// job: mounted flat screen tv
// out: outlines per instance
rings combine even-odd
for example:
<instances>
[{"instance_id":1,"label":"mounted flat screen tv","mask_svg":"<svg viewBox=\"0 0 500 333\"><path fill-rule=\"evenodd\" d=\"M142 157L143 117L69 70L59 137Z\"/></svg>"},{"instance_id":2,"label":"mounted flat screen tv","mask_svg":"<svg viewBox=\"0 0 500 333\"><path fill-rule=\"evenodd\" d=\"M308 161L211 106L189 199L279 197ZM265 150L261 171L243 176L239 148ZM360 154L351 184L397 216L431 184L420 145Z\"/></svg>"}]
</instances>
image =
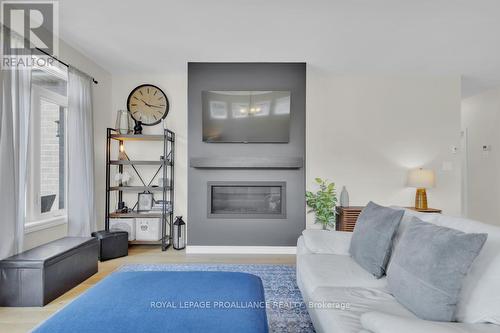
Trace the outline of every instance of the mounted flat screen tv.
<instances>
[{"instance_id":1,"label":"mounted flat screen tv","mask_svg":"<svg viewBox=\"0 0 500 333\"><path fill-rule=\"evenodd\" d=\"M290 128L290 91L202 91L203 130L203 142L234 143L288 143Z\"/></svg>"}]
</instances>

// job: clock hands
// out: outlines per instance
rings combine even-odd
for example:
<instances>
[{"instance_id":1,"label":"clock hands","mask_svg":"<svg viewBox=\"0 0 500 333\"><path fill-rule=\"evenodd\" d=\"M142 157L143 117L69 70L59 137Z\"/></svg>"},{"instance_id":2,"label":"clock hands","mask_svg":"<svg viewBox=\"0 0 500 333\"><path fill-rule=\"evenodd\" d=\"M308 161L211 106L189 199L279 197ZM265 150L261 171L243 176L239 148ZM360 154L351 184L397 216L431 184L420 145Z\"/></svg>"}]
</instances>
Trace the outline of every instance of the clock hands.
<instances>
[{"instance_id":1,"label":"clock hands","mask_svg":"<svg viewBox=\"0 0 500 333\"><path fill-rule=\"evenodd\" d=\"M142 99L140 99L146 106L151 107L151 105L146 102Z\"/></svg>"},{"instance_id":2,"label":"clock hands","mask_svg":"<svg viewBox=\"0 0 500 333\"><path fill-rule=\"evenodd\" d=\"M145 105L149 107L162 108L162 106L158 106L150 104L149 104L143 100L141 99L140 99Z\"/></svg>"}]
</instances>

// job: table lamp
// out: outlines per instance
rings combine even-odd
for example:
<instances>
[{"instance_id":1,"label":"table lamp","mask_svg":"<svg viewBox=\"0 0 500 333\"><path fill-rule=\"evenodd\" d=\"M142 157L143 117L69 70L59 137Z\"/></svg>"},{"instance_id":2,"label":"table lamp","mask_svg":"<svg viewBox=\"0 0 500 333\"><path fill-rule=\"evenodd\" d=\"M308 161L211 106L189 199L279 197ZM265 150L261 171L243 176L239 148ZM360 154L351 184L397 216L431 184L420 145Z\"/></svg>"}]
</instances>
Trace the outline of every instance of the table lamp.
<instances>
[{"instance_id":1,"label":"table lamp","mask_svg":"<svg viewBox=\"0 0 500 333\"><path fill-rule=\"evenodd\" d=\"M428 209L426 190L427 188L431 188L435 186L435 175L433 170L420 168L418 169L410 170L408 173L407 182L407 186L416 188L415 208L420 209Z\"/></svg>"}]
</instances>

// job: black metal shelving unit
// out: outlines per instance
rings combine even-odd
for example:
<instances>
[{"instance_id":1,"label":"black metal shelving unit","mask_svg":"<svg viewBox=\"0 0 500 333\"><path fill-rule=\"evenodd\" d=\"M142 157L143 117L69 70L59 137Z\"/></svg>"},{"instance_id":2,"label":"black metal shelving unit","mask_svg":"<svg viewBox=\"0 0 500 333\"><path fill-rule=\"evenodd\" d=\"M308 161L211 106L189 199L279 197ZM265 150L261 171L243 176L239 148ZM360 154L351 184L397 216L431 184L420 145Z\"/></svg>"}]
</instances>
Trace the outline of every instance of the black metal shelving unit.
<instances>
[{"instance_id":1,"label":"black metal shelving unit","mask_svg":"<svg viewBox=\"0 0 500 333\"><path fill-rule=\"evenodd\" d=\"M116 129L108 128L107 131L106 154L106 189L105 222L105 229L109 231L109 218L161 218L161 238L159 242L137 241L130 242L134 244L160 244L163 252L171 245L172 240L174 205L174 172L175 150L175 133L165 128L163 135L146 135L120 134ZM162 193L163 206L161 212L155 212L139 213L135 209L138 203L136 202L131 212L121 212L111 211L110 193L115 190L118 194L118 202L123 201L123 192L131 192ZM126 159L111 160L111 144L113 140L117 141L120 146L124 145L126 141L163 141L163 160L130 160L127 155ZM142 183L142 186L111 186L111 166L117 166L120 173L123 172L124 166L131 167ZM146 183L136 167L141 165L158 166L158 169L150 181ZM161 171L164 179L168 179L169 183L161 187L151 185L155 178ZM167 211L167 202L171 203L171 209Z\"/></svg>"}]
</instances>

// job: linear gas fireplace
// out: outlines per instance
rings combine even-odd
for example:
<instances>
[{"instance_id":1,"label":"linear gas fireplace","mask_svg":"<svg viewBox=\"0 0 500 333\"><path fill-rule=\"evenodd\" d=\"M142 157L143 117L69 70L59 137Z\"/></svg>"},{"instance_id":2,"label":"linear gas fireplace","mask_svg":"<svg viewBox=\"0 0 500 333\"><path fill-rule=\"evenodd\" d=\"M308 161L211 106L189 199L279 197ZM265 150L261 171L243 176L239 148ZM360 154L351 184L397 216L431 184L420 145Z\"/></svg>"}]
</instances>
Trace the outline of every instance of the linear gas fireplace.
<instances>
[{"instance_id":1,"label":"linear gas fireplace","mask_svg":"<svg viewBox=\"0 0 500 333\"><path fill-rule=\"evenodd\" d=\"M286 218L286 182L208 182L208 218L256 219L282 219Z\"/></svg>"}]
</instances>

